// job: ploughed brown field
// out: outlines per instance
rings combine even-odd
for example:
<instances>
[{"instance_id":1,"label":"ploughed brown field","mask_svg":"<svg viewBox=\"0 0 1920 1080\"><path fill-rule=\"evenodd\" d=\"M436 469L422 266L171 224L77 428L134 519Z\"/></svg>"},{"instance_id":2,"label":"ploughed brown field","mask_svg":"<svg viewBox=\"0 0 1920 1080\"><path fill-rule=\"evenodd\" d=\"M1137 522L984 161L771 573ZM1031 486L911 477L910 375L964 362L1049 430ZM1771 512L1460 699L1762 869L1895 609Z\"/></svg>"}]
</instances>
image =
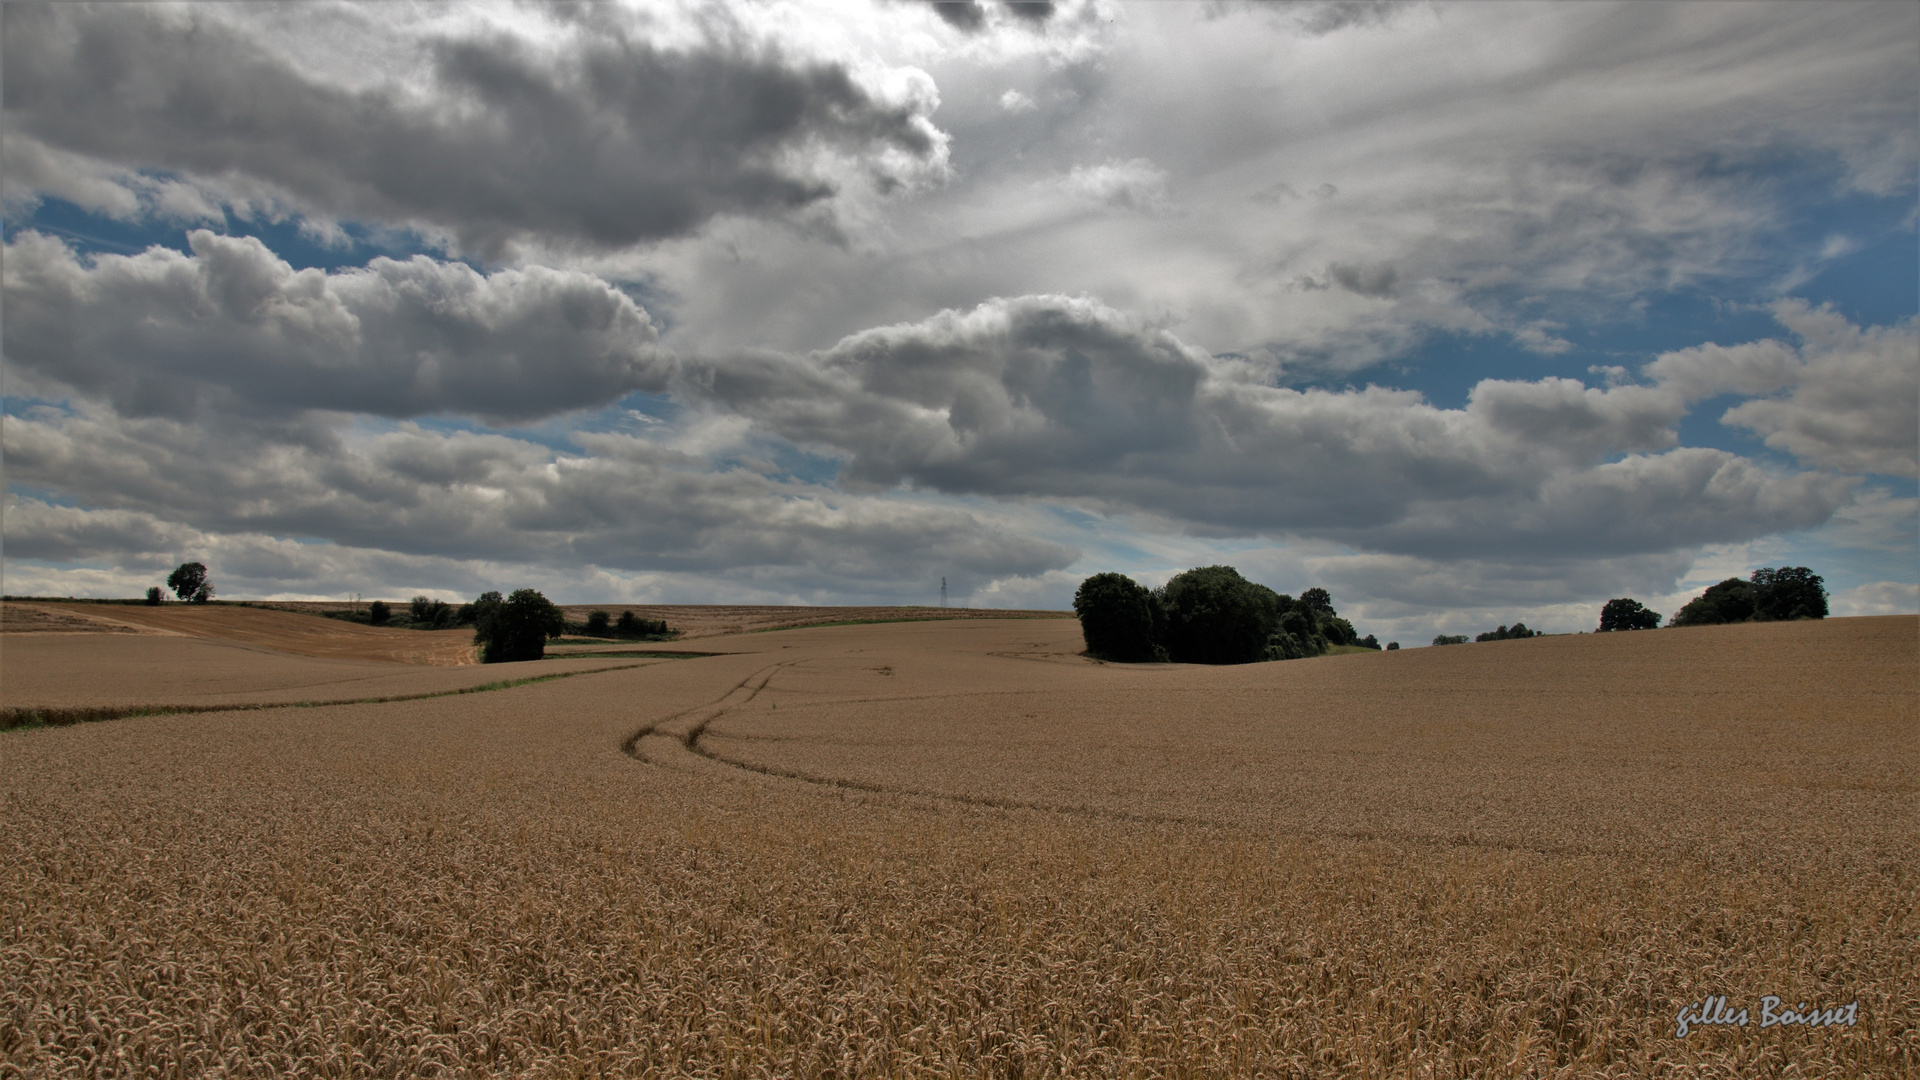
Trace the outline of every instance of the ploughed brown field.
<instances>
[{"instance_id":1,"label":"ploughed brown field","mask_svg":"<svg viewBox=\"0 0 1920 1080\"><path fill-rule=\"evenodd\" d=\"M1105 665L1086 659L1072 619L993 619L831 626L703 637L689 658L585 657L479 668L380 663L375 652L299 656L250 640L143 633L20 632L0 641L0 685L8 704L187 703L347 700L557 674L549 681L415 700L150 716L0 733L0 1076L586 1076L1897 1076L1920 1072L1920 709L1920 619L1888 617L1548 638L1223 668ZM1853 1027L1760 1026L1763 994L1786 1008L1858 1005ZM1677 1039L1676 1014L1712 995L1751 1012L1747 1026L1700 1024Z\"/></svg>"}]
</instances>

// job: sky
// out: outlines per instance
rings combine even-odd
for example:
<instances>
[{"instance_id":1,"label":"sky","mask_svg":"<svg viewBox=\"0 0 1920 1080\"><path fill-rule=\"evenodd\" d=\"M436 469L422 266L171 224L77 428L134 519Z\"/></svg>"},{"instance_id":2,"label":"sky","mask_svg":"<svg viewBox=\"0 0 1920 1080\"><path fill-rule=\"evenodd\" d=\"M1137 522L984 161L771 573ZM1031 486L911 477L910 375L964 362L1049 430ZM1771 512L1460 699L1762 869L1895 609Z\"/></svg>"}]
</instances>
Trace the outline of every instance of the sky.
<instances>
[{"instance_id":1,"label":"sky","mask_svg":"<svg viewBox=\"0 0 1920 1080\"><path fill-rule=\"evenodd\" d=\"M1667 614L1714 582L1780 564L1822 573L1838 616L1920 611L1920 4L960 2L708 2L625 4L4 5L4 591L17 595L137 596L182 561L204 561L224 598L467 597L531 585L562 603L938 604L1065 609L1084 576L1118 570L1152 586L1189 567L1225 563L1283 593L1324 586L1361 633L1408 643L1520 621L1551 633L1593 629L1605 600L1629 595Z\"/></svg>"}]
</instances>

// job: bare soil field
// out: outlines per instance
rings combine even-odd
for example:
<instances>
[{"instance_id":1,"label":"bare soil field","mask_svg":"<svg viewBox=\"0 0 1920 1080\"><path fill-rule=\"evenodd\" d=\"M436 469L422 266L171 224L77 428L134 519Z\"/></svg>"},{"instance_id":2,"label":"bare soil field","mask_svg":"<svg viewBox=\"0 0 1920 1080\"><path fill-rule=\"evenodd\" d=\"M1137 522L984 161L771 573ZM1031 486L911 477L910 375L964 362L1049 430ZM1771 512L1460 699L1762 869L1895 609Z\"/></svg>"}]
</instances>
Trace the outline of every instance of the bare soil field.
<instances>
[{"instance_id":1,"label":"bare soil field","mask_svg":"<svg viewBox=\"0 0 1920 1080\"><path fill-rule=\"evenodd\" d=\"M1897 1076L1920 1072L1919 620L1904 617L1551 638L1225 668L1104 665L1085 659L1071 619L832 626L713 638L702 648L721 653L458 697L385 704L153 717L0 734L0 1076L293 1075L384 1076ZM1858 1009L1852 1027L1760 1026L1762 997ZM1713 994L1753 1014L1748 1026L1700 1025L1676 1038L1676 1014ZM87 635L104 650L133 637Z\"/></svg>"}]
</instances>

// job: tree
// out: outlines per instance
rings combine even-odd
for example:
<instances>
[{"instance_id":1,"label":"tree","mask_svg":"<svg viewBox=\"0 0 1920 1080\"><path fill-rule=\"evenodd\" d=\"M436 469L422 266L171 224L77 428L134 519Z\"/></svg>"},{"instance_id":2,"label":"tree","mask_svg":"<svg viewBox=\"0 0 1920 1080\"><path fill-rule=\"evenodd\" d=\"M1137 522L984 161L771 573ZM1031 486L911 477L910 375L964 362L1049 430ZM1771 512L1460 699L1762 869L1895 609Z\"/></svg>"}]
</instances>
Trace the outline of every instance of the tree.
<instances>
[{"instance_id":1,"label":"tree","mask_svg":"<svg viewBox=\"0 0 1920 1080\"><path fill-rule=\"evenodd\" d=\"M605 637L609 635L611 616L607 611L597 610L589 613L585 626L587 635L595 637Z\"/></svg>"},{"instance_id":2,"label":"tree","mask_svg":"<svg viewBox=\"0 0 1920 1080\"><path fill-rule=\"evenodd\" d=\"M443 601L421 595L410 600L409 611L410 621L414 629L436 629L456 622L455 608Z\"/></svg>"},{"instance_id":3,"label":"tree","mask_svg":"<svg viewBox=\"0 0 1920 1080\"><path fill-rule=\"evenodd\" d=\"M1309 616L1287 601L1284 613L1295 618L1284 620L1282 598L1267 587L1246 580L1233 567L1218 565L1192 569L1172 578L1158 593L1166 618L1165 647L1172 660L1185 663L1238 664L1292 656L1276 656L1269 646L1276 645L1285 652L1309 650L1317 630ZM1319 638L1321 645L1315 652L1325 652L1324 638ZM1276 631L1287 636L1275 643Z\"/></svg>"},{"instance_id":4,"label":"tree","mask_svg":"<svg viewBox=\"0 0 1920 1080\"><path fill-rule=\"evenodd\" d=\"M369 607L369 624L376 626L386 625L391 616L391 608L387 603L381 600L374 600Z\"/></svg>"},{"instance_id":5,"label":"tree","mask_svg":"<svg viewBox=\"0 0 1920 1080\"><path fill-rule=\"evenodd\" d=\"M463 623L469 623L475 627L475 643L483 642L490 633L504 606L505 598L497 591L489 591L481 594L472 602L462 605L460 612Z\"/></svg>"},{"instance_id":6,"label":"tree","mask_svg":"<svg viewBox=\"0 0 1920 1080\"><path fill-rule=\"evenodd\" d=\"M1441 635L1437 636L1433 639L1431 644L1434 646L1461 644L1467 643L1468 639L1466 635Z\"/></svg>"},{"instance_id":7,"label":"tree","mask_svg":"<svg viewBox=\"0 0 1920 1080\"><path fill-rule=\"evenodd\" d=\"M662 620L653 620L636 617L630 610L623 612L619 619L614 625L613 632L615 636L627 638L658 637L665 637L669 635L667 624Z\"/></svg>"},{"instance_id":8,"label":"tree","mask_svg":"<svg viewBox=\"0 0 1920 1080\"><path fill-rule=\"evenodd\" d=\"M1137 662L1166 659L1166 653L1157 643L1158 623L1162 622L1155 596L1125 575L1108 572L1093 575L1082 582L1075 594L1073 608L1080 622L1088 653L1100 658L1124 662Z\"/></svg>"},{"instance_id":9,"label":"tree","mask_svg":"<svg viewBox=\"0 0 1920 1080\"><path fill-rule=\"evenodd\" d=\"M410 602L410 618L416 628L423 627L437 628L454 620L454 609L448 603L422 595L416 595Z\"/></svg>"},{"instance_id":10,"label":"tree","mask_svg":"<svg viewBox=\"0 0 1920 1080\"><path fill-rule=\"evenodd\" d=\"M1753 618L1755 610L1755 589L1749 582L1738 578L1729 578L1709 588L1700 596L1689 602L1671 617L1669 626L1696 626L1743 622Z\"/></svg>"},{"instance_id":11,"label":"tree","mask_svg":"<svg viewBox=\"0 0 1920 1080\"><path fill-rule=\"evenodd\" d=\"M1529 629L1522 623L1517 622L1510 627L1503 625L1499 626L1495 631L1485 632L1476 636L1475 642L1483 642L1529 638L1540 636L1539 632Z\"/></svg>"},{"instance_id":12,"label":"tree","mask_svg":"<svg viewBox=\"0 0 1920 1080\"><path fill-rule=\"evenodd\" d=\"M1608 601L1603 607L1598 628L1599 632L1621 631L1658 628L1662 616L1657 612L1646 608L1636 600L1629 598L1616 598Z\"/></svg>"},{"instance_id":13,"label":"tree","mask_svg":"<svg viewBox=\"0 0 1920 1080\"><path fill-rule=\"evenodd\" d=\"M1364 638L1359 640L1357 644L1366 648L1377 651L1382 648L1375 635L1369 634Z\"/></svg>"},{"instance_id":14,"label":"tree","mask_svg":"<svg viewBox=\"0 0 1920 1080\"><path fill-rule=\"evenodd\" d=\"M496 591L484 594L476 600L476 643L482 645L481 658L484 663L536 660L543 658L546 639L565 630L564 613L536 590L523 587L502 600Z\"/></svg>"},{"instance_id":15,"label":"tree","mask_svg":"<svg viewBox=\"0 0 1920 1080\"><path fill-rule=\"evenodd\" d=\"M215 596L215 588L209 579L206 566L198 562L182 563L167 578L167 584L181 600L196 603L205 603Z\"/></svg>"},{"instance_id":16,"label":"tree","mask_svg":"<svg viewBox=\"0 0 1920 1080\"><path fill-rule=\"evenodd\" d=\"M159 606L163 601L163 592L160 586L151 586L146 590L145 603L149 606Z\"/></svg>"},{"instance_id":17,"label":"tree","mask_svg":"<svg viewBox=\"0 0 1920 1080\"><path fill-rule=\"evenodd\" d=\"M1824 619L1828 614L1828 599L1822 578L1805 567L1758 568L1751 576L1754 606L1754 620Z\"/></svg>"},{"instance_id":18,"label":"tree","mask_svg":"<svg viewBox=\"0 0 1920 1080\"><path fill-rule=\"evenodd\" d=\"M1385 651L1397 651L1401 648L1397 641L1389 641L1385 647Z\"/></svg>"}]
</instances>

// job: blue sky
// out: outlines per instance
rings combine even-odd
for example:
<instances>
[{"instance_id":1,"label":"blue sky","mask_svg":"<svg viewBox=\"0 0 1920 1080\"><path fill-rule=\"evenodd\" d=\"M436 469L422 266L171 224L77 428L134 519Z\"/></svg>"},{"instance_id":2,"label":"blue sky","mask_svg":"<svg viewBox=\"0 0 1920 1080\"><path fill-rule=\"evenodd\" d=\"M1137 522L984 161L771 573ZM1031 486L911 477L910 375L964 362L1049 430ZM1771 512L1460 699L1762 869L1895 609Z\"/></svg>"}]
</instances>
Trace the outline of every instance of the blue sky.
<instances>
[{"instance_id":1,"label":"blue sky","mask_svg":"<svg viewBox=\"0 0 1920 1080\"><path fill-rule=\"evenodd\" d=\"M1839 614L1920 608L1915 476L1920 248L1915 229L1920 14L1906 4L1062 4L1041 24L985 3L978 23L948 24L927 4L820 2L679 8L292 6L271 19L243 6L6 10L7 592L134 596L183 559L207 561L226 596L463 595L531 584L566 602L929 603L945 576L958 603L1062 608L1084 575L1117 569L1154 584L1189 566L1225 561L1285 592L1322 584L1363 631L1409 642L1516 621L1560 632L1589 628L1606 598L1629 594L1667 611L1719 578L1785 562L1825 574Z\"/></svg>"}]
</instances>

